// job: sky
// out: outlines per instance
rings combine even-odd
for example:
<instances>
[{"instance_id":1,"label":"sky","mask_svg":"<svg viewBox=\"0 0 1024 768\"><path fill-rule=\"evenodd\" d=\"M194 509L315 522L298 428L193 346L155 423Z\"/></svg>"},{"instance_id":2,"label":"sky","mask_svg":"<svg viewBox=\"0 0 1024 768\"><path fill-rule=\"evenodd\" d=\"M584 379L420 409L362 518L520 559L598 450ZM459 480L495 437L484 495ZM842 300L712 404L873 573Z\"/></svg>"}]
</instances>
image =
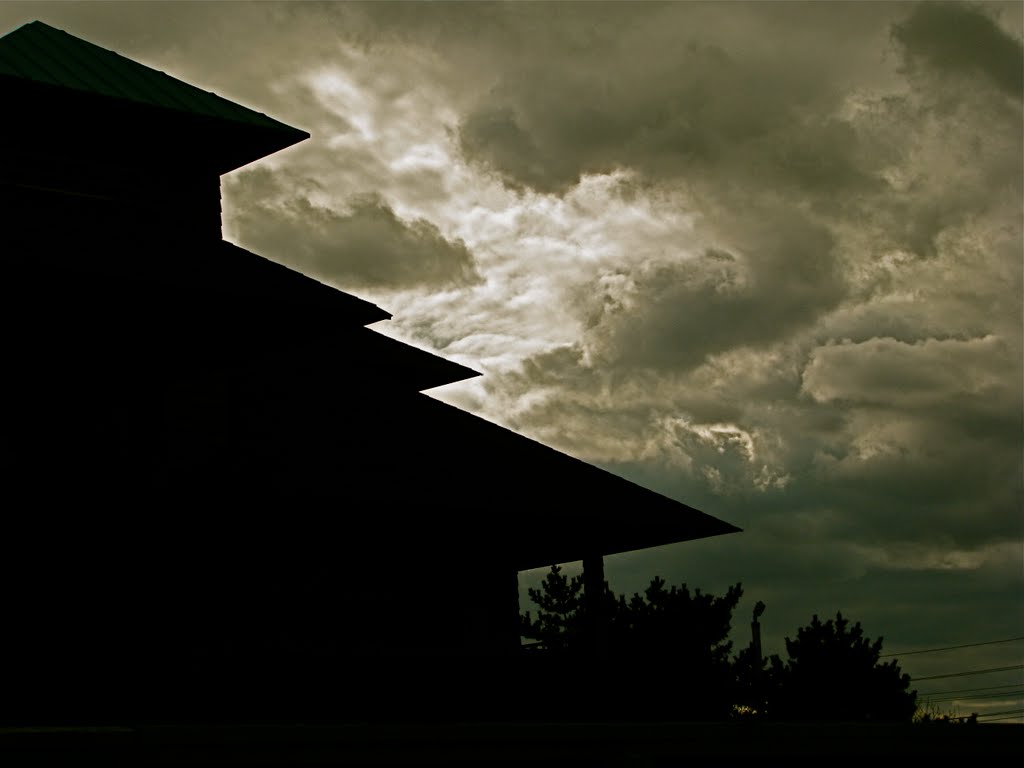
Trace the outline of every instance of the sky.
<instances>
[{"instance_id":1,"label":"sky","mask_svg":"<svg viewBox=\"0 0 1024 768\"><path fill-rule=\"evenodd\" d=\"M1024 3L657 3L7 3L0 3L0 33L37 19L310 132L312 139L222 177L225 238L389 310L395 318L373 328L478 370L483 376L429 394L742 527L738 534L607 557L606 576L618 592L641 591L654 575L716 593L739 581L746 592L734 617L736 649L748 642L750 610L761 599L765 651L779 654L798 627L841 611L891 653L1024 637L1024 570L1022 350ZM907 656L901 667L917 677L1024 664L1024 641ZM919 692L1017 684L1016 694L937 704L939 711L995 713L1023 708L1024 671L1018 670L917 682ZM523 609L526 589L545 576L543 570L520 573Z\"/></svg>"}]
</instances>

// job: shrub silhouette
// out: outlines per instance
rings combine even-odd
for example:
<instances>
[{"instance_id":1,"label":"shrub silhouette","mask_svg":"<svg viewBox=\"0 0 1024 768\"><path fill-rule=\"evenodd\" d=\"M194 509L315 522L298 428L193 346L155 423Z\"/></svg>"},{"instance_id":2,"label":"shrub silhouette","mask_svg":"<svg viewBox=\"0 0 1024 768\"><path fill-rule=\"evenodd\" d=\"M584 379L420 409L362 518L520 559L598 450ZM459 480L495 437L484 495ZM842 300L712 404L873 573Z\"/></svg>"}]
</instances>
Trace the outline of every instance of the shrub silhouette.
<instances>
[{"instance_id":1,"label":"shrub silhouette","mask_svg":"<svg viewBox=\"0 0 1024 768\"><path fill-rule=\"evenodd\" d=\"M757 694L764 697L766 713L774 719L809 721L910 722L917 708L916 691L909 690L910 676L901 673L897 661L879 663L883 638L872 641L866 637L859 622L850 627L849 620L838 613L835 618L822 623L815 614L809 626L799 628L795 639L785 638L788 660L783 666L777 656L767 662L768 668L763 670L767 682Z\"/></svg>"},{"instance_id":2,"label":"shrub silhouette","mask_svg":"<svg viewBox=\"0 0 1024 768\"><path fill-rule=\"evenodd\" d=\"M621 719L671 718L686 719L724 719L730 709L732 694L732 673L729 660L732 644L726 640L730 632L732 613L743 592L740 583L729 588L723 597L705 593L698 589L691 592L685 584L668 588L664 579L655 576L642 595L635 592L630 599L614 593L605 581L603 603L607 618L608 658L589 664L588 670L600 669L581 689L580 707L585 705L586 690L599 691L604 714ZM529 611L520 619L522 636L543 642L537 656L560 661L560 670L546 669L549 676L588 658L587 620L582 576L568 578L557 565L551 568L540 588L527 590L532 601L539 607L535 620Z\"/></svg>"},{"instance_id":3,"label":"shrub silhouette","mask_svg":"<svg viewBox=\"0 0 1024 768\"><path fill-rule=\"evenodd\" d=\"M724 719L738 712L772 720L852 722L911 722L917 709L916 691L909 690L910 677L900 671L897 661L880 662L883 639L867 639L859 622L852 625L841 613L823 623L817 615L791 639L786 637L787 662L776 655L759 659L752 646L743 649L730 661L731 644L728 640L733 612L743 593L740 583L733 586L721 597L688 589L686 585L667 587L665 580L655 576L643 594L615 595L605 581L603 599L607 617L608 658L587 668L586 681L576 680L564 703L585 715L588 697L600 696L603 714L620 719ZM587 620L582 576L569 577L554 565L539 589L527 590L537 608L536 619L528 610L521 618L522 637L540 641L535 655L569 668L588 656ZM548 665L544 671L554 683L559 670Z\"/></svg>"}]
</instances>

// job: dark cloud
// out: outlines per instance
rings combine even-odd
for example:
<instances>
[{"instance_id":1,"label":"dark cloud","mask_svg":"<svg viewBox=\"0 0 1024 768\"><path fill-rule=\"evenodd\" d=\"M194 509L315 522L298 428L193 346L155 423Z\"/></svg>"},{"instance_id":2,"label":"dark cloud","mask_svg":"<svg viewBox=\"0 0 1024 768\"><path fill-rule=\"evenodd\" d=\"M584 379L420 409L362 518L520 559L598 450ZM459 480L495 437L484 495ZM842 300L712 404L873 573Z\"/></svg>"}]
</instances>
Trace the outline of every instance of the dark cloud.
<instances>
[{"instance_id":1,"label":"dark cloud","mask_svg":"<svg viewBox=\"0 0 1024 768\"><path fill-rule=\"evenodd\" d=\"M1007 394L1007 369L1015 364L1012 353L1005 341L994 337L966 340L945 340L929 339L916 344L909 344L892 339L877 337L859 344L847 343L822 347L812 352L803 377L804 390L818 401L844 400L850 402L898 405L905 408L927 407L955 398L974 398L988 403L995 396L1005 405L1013 401Z\"/></svg>"},{"instance_id":2,"label":"dark cloud","mask_svg":"<svg viewBox=\"0 0 1024 768\"><path fill-rule=\"evenodd\" d=\"M985 6L974 4L939 2L923 2L916 6L911 14L892 28L893 37L902 45L909 64L921 63L945 75L975 76L985 79L1008 95L1018 100L1024 99L1024 49L1020 40L1014 38L1003 31Z\"/></svg>"},{"instance_id":3,"label":"dark cloud","mask_svg":"<svg viewBox=\"0 0 1024 768\"><path fill-rule=\"evenodd\" d=\"M233 220L240 244L263 255L343 287L359 287L395 290L426 286L435 288L469 283L479 279L472 255L461 241L450 241L444 238L436 226L425 220L402 221L382 198L372 194L352 198L344 212L321 206L309 199L318 186L315 182L292 179L285 182L274 172L264 169L254 169L236 174L226 181L236 205Z\"/></svg>"},{"instance_id":4,"label":"dark cloud","mask_svg":"<svg viewBox=\"0 0 1024 768\"><path fill-rule=\"evenodd\" d=\"M859 65L864 53L839 45L829 59L808 60L807 31L797 19L786 34L806 45L766 47L757 30L729 24L728 13L710 12L698 4L652 5L643 13L633 12L628 20L607 18L598 10L589 27L605 31L600 43L575 52L569 45L519 59L499 53L500 75L460 124L461 147L467 156L500 173L509 183L547 192L563 192L586 173L604 173L619 167L633 168L652 178L685 178L689 180L725 170L738 180L814 188L866 183L870 169L859 168L857 137L837 118L826 116L838 103L851 68ZM551 27L545 35L567 35L567 25ZM784 6L780 16L789 17L793 8ZM747 8L756 17L763 11ZM862 16L854 25L864 27Z\"/></svg>"},{"instance_id":5,"label":"dark cloud","mask_svg":"<svg viewBox=\"0 0 1024 768\"><path fill-rule=\"evenodd\" d=\"M483 159L488 167L497 170L507 182L518 188L526 187L545 189L550 187L549 178L553 175L567 177L575 184L579 175L570 163L558 173L558 159L543 156L531 137L521 126L514 110L507 106L480 109L469 116L460 128L461 148L470 156Z\"/></svg>"},{"instance_id":6,"label":"dark cloud","mask_svg":"<svg viewBox=\"0 0 1024 768\"><path fill-rule=\"evenodd\" d=\"M753 62L740 64L718 48L694 45L668 57L674 66L660 65L664 71L639 73L603 72L599 62L591 72L551 73L546 62L508 75L463 122L460 129L461 147L467 156L499 172L508 182L546 192L561 192L577 183L583 173L606 173L618 167L634 168L654 178L702 175L723 166L743 175L766 174L790 183L816 185L829 178L836 182L858 175L847 156L856 142L833 142L840 125L799 119L792 111L806 98L801 81L785 82L793 91L781 100L771 71ZM554 81L549 89L534 89L530 85L540 80Z\"/></svg>"},{"instance_id":7,"label":"dark cloud","mask_svg":"<svg viewBox=\"0 0 1024 768\"><path fill-rule=\"evenodd\" d=\"M738 254L710 248L701 255L643 267L632 273L612 273L601 276L595 285L582 287L579 298L586 318L585 342L592 350L595 358L605 365L692 369L710 355L740 346L762 345L783 337L835 306L844 294L843 281L835 261L831 233L789 210L778 210L773 218L735 221L731 239L738 247ZM753 221L771 221L771 226L761 226Z\"/></svg>"}]
</instances>

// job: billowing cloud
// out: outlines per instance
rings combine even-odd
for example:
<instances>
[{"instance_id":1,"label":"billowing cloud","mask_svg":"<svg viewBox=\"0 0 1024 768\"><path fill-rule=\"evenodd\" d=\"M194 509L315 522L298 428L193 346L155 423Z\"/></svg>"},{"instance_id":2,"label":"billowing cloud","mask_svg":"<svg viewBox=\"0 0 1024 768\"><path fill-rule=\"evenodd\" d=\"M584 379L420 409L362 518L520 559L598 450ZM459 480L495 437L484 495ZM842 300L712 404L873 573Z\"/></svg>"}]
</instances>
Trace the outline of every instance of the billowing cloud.
<instances>
[{"instance_id":1,"label":"billowing cloud","mask_svg":"<svg viewBox=\"0 0 1024 768\"><path fill-rule=\"evenodd\" d=\"M402 221L385 201L376 195L357 196L349 201L347 210L338 211L318 205L300 191L302 183L295 180L285 184L269 170L254 169L234 176L228 183L239 208L232 222L241 244L261 254L340 286L396 289L423 286L440 287L470 283L478 278L472 255L461 241L449 241L443 237L436 226L425 220Z\"/></svg>"},{"instance_id":2,"label":"billowing cloud","mask_svg":"<svg viewBox=\"0 0 1024 768\"><path fill-rule=\"evenodd\" d=\"M785 336L836 305L844 292L829 232L781 209L766 227L744 222L751 232L734 240L741 249L736 253L711 248L696 257L682 257L666 263L641 265L632 271L601 275L594 285L582 287L580 301L588 319L585 343L595 364L690 368L704 361L707 355L741 346L761 345Z\"/></svg>"},{"instance_id":3,"label":"billowing cloud","mask_svg":"<svg viewBox=\"0 0 1024 768\"><path fill-rule=\"evenodd\" d=\"M771 11L773 31L787 40L774 39L771 47L749 24L766 11L748 7L739 18L695 4L655 5L646 13L621 18L621 9L589 8L587 28L594 40L580 52L569 41L520 58L498 52L503 67L495 83L460 124L462 151L512 182L543 191L565 190L587 173L605 173L627 166L651 178L684 178L691 184L717 172L727 171L735 182L835 189L840 185L853 189L872 182L861 166L857 135L833 114L855 69L870 79L881 69L866 50L839 44L824 58L814 27L786 6ZM884 40L884 14L867 15L848 8L843 11L850 25ZM533 87L543 80L549 87Z\"/></svg>"},{"instance_id":4,"label":"billowing cloud","mask_svg":"<svg viewBox=\"0 0 1024 768\"><path fill-rule=\"evenodd\" d=\"M818 401L843 400L864 403L881 403L908 408L925 407L956 398L972 398L988 401L997 396L1004 406L1012 401L1012 393L1007 393L1007 372L1015 369L1017 364L1011 350L1003 340L990 336L972 340L932 339L916 344L908 344L889 338L877 338L857 344L847 343L822 347L814 351L804 372L804 390Z\"/></svg>"},{"instance_id":5,"label":"billowing cloud","mask_svg":"<svg viewBox=\"0 0 1024 768\"><path fill-rule=\"evenodd\" d=\"M902 46L908 61L912 64L921 63L946 75L982 78L1018 101L1024 98L1024 48L1021 41L1010 36L1000 27L987 8L981 5L945 2L926 2L917 5L909 16L893 26L893 35Z\"/></svg>"}]
</instances>

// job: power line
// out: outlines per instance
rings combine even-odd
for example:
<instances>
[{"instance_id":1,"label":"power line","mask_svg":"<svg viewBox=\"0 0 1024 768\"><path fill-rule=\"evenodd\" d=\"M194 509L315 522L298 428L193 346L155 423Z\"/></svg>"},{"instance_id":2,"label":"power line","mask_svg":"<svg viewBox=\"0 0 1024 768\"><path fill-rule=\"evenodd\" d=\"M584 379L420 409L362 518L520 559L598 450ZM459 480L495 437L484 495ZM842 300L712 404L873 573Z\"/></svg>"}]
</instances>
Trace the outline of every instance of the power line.
<instances>
[{"instance_id":1,"label":"power line","mask_svg":"<svg viewBox=\"0 0 1024 768\"><path fill-rule=\"evenodd\" d=\"M973 647L1019 641L1024 640L1024 636L1011 638L945 647L917 650L895 653L881 654L879 658L910 655Z\"/></svg>"},{"instance_id":2,"label":"power line","mask_svg":"<svg viewBox=\"0 0 1024 768\"><path fill-rule=\"evenodd\" d=\"M990 715L980 714L977 715L978 719L985 717L991 717L1005 715L1012 715L1024 713L1024 708L1019 709L1009 710L992 713Z\"/></svg>"},{"instance_id":3,"label":"power line","mask_svg":"<svg viewBox=\"0 0 1024 768\"><path fill-rule=\"evenodd\" d=\"M951 690L932 690L925 693L918 692L918 696L943 696L949 693L970 693L977 690L994 690L997 688L1019 688L1023 683L1008 683L1005 685L987 685L981 688L954 688Z\"/></svg>"},{"instance_id":4,"label":"power line","mask_svg":"<svg viewBox=\"0 0 1024 768\"><path fill-rule=\"evenodd\" d=\"M928 701L965 701L972 700L976 698L1024 698L1024 687L1019 690L1011 690L1000 693L970 693L965 696L958 695L948 696L920 696Z\"/></svg>"},{"instance_id":5,"label":"power line","mask_svg":"<svg viewBox=\"0 0 1024 768\"><path fill-rule=\"evenodd\" d=\"M929 703L939 703L952 701L969 700L1005 697L1005 698L1014 699L1024 698L1024 688L1019 691L1011 691L1003 693L998 693L978 694L963 696L955 696L925 697Z\"/></svg>"},{"instance_id":6,"label":"power line","mask_svg":"<svg viewBox=\"0 0 1024 768\"><path fill-rule=\"evenodd\" d=\"M956 700L962 700L986 698L996 698L1000 697L1017 698L1024 697L1024 688L1019 688L1013 690L989 693L982 693L962 695L960 694L949 695L941 694L929 696L919 697L929 701Z\"/></svg>"},{"instance_id":7,"label":"power line","mask_svg":"<svg viewBox=\"0 0 1024 768\"><path fill-rule=\"evenodd\" d=\"M1016 714L1018 715L1008 715L1004 716L987 718L985 721L989 723L998 721L1016 719L1020 719L1022 715Z\"/></svg>"},{"instance_id":8,"label":"power line","mask_svg":"<svg viewBox=\"0 0 1024 768\"><path fill-rule=\"evenodd\" d=\"M977 670L966 671L946 674L911 678L918 682L926 680L930 680L947 678L965 676L988 673L1024 669L1024 664L1014 665Z\"/></svg>"}]
</instances>

